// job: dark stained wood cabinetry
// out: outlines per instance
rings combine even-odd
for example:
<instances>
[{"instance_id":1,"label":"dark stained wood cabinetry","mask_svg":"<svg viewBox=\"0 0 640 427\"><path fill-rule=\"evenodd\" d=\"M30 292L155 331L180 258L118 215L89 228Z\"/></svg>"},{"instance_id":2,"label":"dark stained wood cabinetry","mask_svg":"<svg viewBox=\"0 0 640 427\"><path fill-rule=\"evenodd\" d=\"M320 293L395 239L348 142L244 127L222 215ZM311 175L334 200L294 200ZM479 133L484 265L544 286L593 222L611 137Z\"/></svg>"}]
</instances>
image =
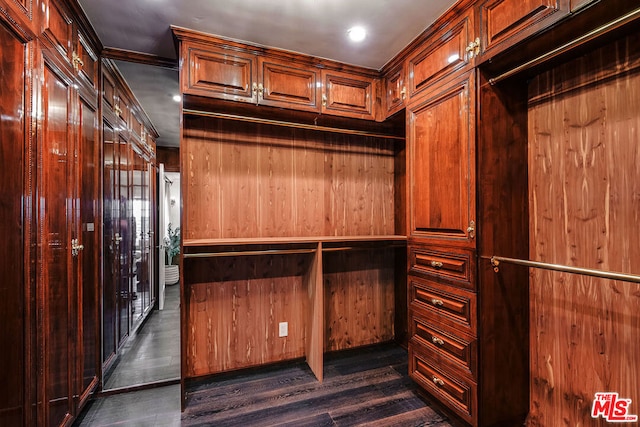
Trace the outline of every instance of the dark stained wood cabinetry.
<instances>
[{"instance_id":1,"label":"dark stained wood cabinetry","mask_svg":"<svg viewBox=\"0 0 640 427\"><path fill-rule=\"evenodd\" d=\"M493 55L548 27L562 18L569 13L569 0L487 0L479 5L479 17L481 26L480 30L483 55Z\"/></svg>"},{"instance_id":2,"label":"dark stained wood cabinetry","mask_svg":"<svg viewBox=\"0 0 640 427\"><path fill-rule=\"evenodd\" d=\"M324 113L369 120L375 119L376 109L377 79L364 77L338 71L322 70L323 89L322 100L322 112Z\"/></svg>"},{"instance_id":3,"label":"dark stained wood cabinetry","mask_svg":"<svg viewBox=\"0 0 640 427\"><path fill-rule=\"evenodd\" d=\"M375 121L379 113L378 84L378 72L351 66L353 71L345 71L344 65L296 54L236 42L175 27L173 32L181 42L180 47L185 69L181 76L181 86L183 94L261 105Z\"/></svg>"},{"instance_id":4,"label":"dark stained wood cabinetry","mask_svg":"<svg viewBox=\"0 0 640 427\"><path fill-rule=\"evenodd\" d=\"M473 10L466 9L452 16L440 26L433 26L438 29L422 42L408 58L406 64L408 79L408 96L412 100L433 85L443 80L455 77L458 72L463 72L473 66L475 57L478 51L478 46L476 40L476 30Z\"/></svg>"},{"instance_id":5,"label":"dark stained wood cabinetry","mask_svg":"<svg viewBox=\"0 0 640 427\"><path fill-rule=\"evenodd\" d=\"M435 87L418 100L412 100L407 112L409 145L408 152L408 166L410 181L409 219L410 237L434 243L474 247L475 215L475 77L473 72L468 72L450 84Z\"/></svg>"},{"instance_id":6,"label":"dark stained wood cabinetry","mask_svg":"<svg viewBox=\"0 0 640 427\"><path fill-rule=\"evenodd\" d=\"M30 404L36 391L34 385L32 367L35 354L35 290L32 263L34 259L33 252L33 229L31 223L33 212L33 183L30 179L33 147L31 135L24 131L31 126L30 102L32 86L29 70L35 65L29 59L35 47L19 29L0 21L0 48L2 55L0 62L0 73L3 77L0 87L0 159L1 165L0 174L2 199L0 203L0 222L4 241L0 248L0 274L2 278L0 285L0 316L2 323L2 339L6 344L0 354L0 365L2 369L0 385L0 425L9 426L35 424L35 412Z\"/></svg>"},{"instance_id":7,"label":"dark stained wood cabinetry","mask_svg":"<svg viewBox=\"0 0 640 427\"><path fill-rule=\"evenodd\" d=\"M403 109L407 98L406 75L404 64L402 63L397 65L385 74L383 81L384 87L384 110L387 118Z\"/></svg>"}]
</instances>

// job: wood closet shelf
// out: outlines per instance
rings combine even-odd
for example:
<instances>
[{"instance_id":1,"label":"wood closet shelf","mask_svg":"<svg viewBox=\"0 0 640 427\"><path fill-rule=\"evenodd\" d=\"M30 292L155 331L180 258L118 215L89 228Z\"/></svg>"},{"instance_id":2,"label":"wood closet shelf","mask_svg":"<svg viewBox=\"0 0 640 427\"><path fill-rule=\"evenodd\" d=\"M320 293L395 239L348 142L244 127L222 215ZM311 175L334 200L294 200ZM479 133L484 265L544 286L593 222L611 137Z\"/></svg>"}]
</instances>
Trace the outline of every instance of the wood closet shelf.
<instances>
[{"instance_id":1,"label":"wood closet shelf","mask_svg":"<svg viewBox=\"0 0 640 427\"><path fill-rule=\"evenodd\" d=\"M247 245L276 245L303 244L307 243L311 244L328 243L335 247L334 244L349 243L384 242L406 242L407 237L402 235L379 235L361 236L328 236L306 237L285 237L245 238L200 239L184 239L183 244L184 248L197 247L238 245L242 246Z\"/></svg>"}]
</instances>

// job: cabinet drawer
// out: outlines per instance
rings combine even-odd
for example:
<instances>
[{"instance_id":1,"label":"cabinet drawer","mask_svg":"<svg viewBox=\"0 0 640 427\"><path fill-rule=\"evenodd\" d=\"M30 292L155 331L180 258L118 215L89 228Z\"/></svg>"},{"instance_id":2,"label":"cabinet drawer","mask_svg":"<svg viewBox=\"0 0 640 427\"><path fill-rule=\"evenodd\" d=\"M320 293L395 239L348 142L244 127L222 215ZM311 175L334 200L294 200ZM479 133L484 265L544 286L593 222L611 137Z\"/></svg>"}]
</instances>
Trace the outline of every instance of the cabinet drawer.
<instances>
[{"instance_id":1,"label":"cabinet drawer","mask_svg":"<svg viewBox=\"0 0 640 427\"><path fill-rule=\"evenodd\" d=\"M472 423L476 417L477 397L477 385L473 382L451 373L440 367L436 368L430 361L420 353L410 347L409 354L409 371L410 375L423 389L437 397L466 421Z\"/></svg>"},{"instance_id":2,"label":"cabinet drawer","mask_svg":"<svg viewBox=\"0 0 640 427\"><path fill-rule=\"evenodd\" d=\"M410 302L411 308L421 311L430 319L473 335L475 335L476 329L476 298L475 294L461 289L425 280L420 280L414 277L410 277Z\"/></svg>"},{"instance_id":3,"label":"cabinet drawer","mask_svg":"<svg viewBox=\"0 0 640 427\"><path fill-rule=\"evenodd\" d=\"M465 337L448 333L417 316L411 316L410 331L413 343L438 356L437 360L447 359L453 367L463 371L472 378L476 378L476 339L469 337Z\"/></svg>"},{"instance_id":4,"label":"cabinet drawer","mask_svg":"<svg viewBox=\"0 0 640 427\"><path fill-rule=\"evenodd\" d=\"M472 252L466 251L450 251L445 252L432 249L416 247L410 247L410 262L412 274L442 277L458 281L461 286L473 290L475 289L475 284L472 275L473 267Z\"/></svg>"}]
</instances>

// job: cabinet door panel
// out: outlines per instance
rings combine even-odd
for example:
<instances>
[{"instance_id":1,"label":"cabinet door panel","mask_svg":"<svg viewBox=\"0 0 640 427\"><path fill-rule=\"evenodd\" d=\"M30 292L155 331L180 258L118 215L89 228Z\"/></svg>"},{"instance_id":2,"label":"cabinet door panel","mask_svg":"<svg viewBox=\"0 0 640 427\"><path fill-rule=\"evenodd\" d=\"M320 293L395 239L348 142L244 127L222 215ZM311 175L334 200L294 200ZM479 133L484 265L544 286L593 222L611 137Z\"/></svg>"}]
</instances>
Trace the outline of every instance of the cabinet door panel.
<instances>
[{"instance_id":1,"label":"cabinet door panel","mask_svg":"<svg viewBox=\"0 0 640 427\"><path fill-rule=\"evenodd\" d=\"M299 110L316 111L318 110L317 98L319 78L319 70L315 70L311 68L304 68L296 67L276 62L270 59L263 59L261 58L259 62L260 66L261 79L263 86L262 98L259 104L278 106L289 108L294 108Z\"/></svg>"},{"instance_id":2,"label":"cabinet door panel","mask_svg":"<svg viewBox=\"0 0 640 427\"><path fill-rule=\"evenodd\" d=\"M468 73L464 78L436 91L431 92L424 101L410 108L409 113L409 156L410 182L412 195L410 205L410 224L412 237L437 239L472 247L475 234L475 137L474 78L472 73Z\"/></svg>"},{"instance_id":3,"label":"cabinet door panel","mask_svg":"<svg viewBox=\"0 0 640 427\"><path fill-rule=\"evenodd\" d=\"M481 30L484 47L483 51L490 51L498 44L506 42L497 50L501 50L544 28L563 16L567 11L566 0L492 0L484 3L480 8L480 13L482 26Z\"/></svg>"},{"instance_id":4,"label":"cabinet door panel","mask_svg":"<svg viewBox=\"0 0 640 427\"><path fill-rule=\"evenodd\" d=\"M78 35L77 54L80 61L79 62L78 73L90 87L92 89L97 89L98 67L98 60L97 56L93 51L85 38L81 33Z\"/></svg>"},{"instance_id":5,"label":"cabinet door panel","mask_svg":"<svg viewBox=\"0 0 640 427\"><path fill-rule=\"evenodd\" d=\"M253 85L257 80L255 73L256 67L256 57L252 55L238 52L230 52L201 49L185 44L188 72L185 77L187 81L183 83L183 92L185 93L238 101L251 102L256 101Z\"/></svg>"},{"instance_id":6,"label":"cabinet door panel","mask_svg":"<svg viewBox=\"0 0 640 427\"><path fill-rule=\"evenodd\" d=\"M404 66L401 64L387 73L384 80L385 90L385 101L386 117L388 117L404 107L406 98L405 75Z\"/></svg>"},{"instance_id":7,"label":"cabinet door panel","mask_svg":"<svg viewBox=\"0 0 640 427\"><path fill-rule=\"evenodd\" d=\"M472 15L469 14L435 35L425 44L425 48L416 55L408 60L407 65L409 84L409 96L413 98L433 84L447 77L451 77L455 71L463 69L472 60L472 55L467 52L466 48L473 37L472 33L473 29Z\"/></svg>"},{"instance_id":8,"label":"cabinet door panel","mask_svg":"<svg viewBox=\"0 0 640 427\"><path fill-rule=\"evenodd\" d=\"M0 224L4 241L0 248L0 274L2 278L0 285L0 314L2 321L2 339L11 348L0 352L0 365L3 372L0 388L0 426L24 425L25 409L24 400L26 365L27 365L25 332L28 331L26 322L28 310L25 300L24 254L23 235L24 230L23 209L23 191L26 144L25 131L25 110L27 98L25 91L25 61L27 52L24 44L19 40L5 26L0 24L0 48L2 55L0 62L0 75L4 76L0 87L0 161L0 178L3 188L3 198L9 202L0 203Z\"/></svg>"},{"instance_id":9,"label":"cabinet door panel","mask_svg":"<svg viewBox=\"0 0 640 427\"><path fill-rule=\"evenodd\" d=\"M107 121L103 121L103 236L103 283L102 306L102 353L103 371L107 370L116 355L116 328L117 306L116 300L118 277L119 241L115 238L119 236L119 204L118 195L119 183L116 133L112 125Z\"/></svg>"},{"instance_id":10,"label":"cabinet door panel","mask_svg":"<svg viewBox=\"0 0 640 427\"><path fill-rule=\"evenodd\" d=\"M97 111L88 103L84 99L80 99L78 112L80 126L79 130L78 147L80 163L80 210L81 232L80 242L84 247L80 255L81 259L82 279L79 290L78 306L80 310L81 326L79 330L82 355L78 360L80 365L78 375L80 386L81 397L87 399L87 394L97 383L98 374L99 346L100 327L98 322L99 316L98 307L99 271L99 234L100 213L98 209L99 187L99 176L98 121Z\"/></svg>"},{"instance_id":11,"label":"cabinet door panel","mask_svg":"<svg viewBox=\"0 0 640 427\"><path fill-rule=\"evenodd\" d=\"M46 425L57 426L68 420L73 412L73 402L70 378L74 341L71 320L74 312L72 304L74 293L74 272L77 267L76 258L70 259L70 242L73 237L73 193L70 185L74 178L72 133L69 123L73 123L71 105L73 91L70 79L60 73L58 69L46 63L44 69L42 103L42 171L40 182L40 200L44 200L39 210L42 234L42 279L44 292L42 304L43 324L45 401L48 415Z\"/></svg>"},{"instance_id":12,"label":"cabinet door panel","mask_svg":"<svg viewBox=\"0 0 640 427\"><path fill-rule=\"evenodd\" d=\"M324 94L323 103L323 111L324 113L364 119L374 119L373 105L374 99L374 79L331 71L323 73Z\"/></svg>"},{"instance_id":13,"label":"cabinet door panel","mask_svg":"<svg viewBox=\"0 0 640 427\"><path fill-rule=\"evenodd\" d=\"M43 33L46 37L67 61L71 62L72 53L73 23L67 11L59 4L57 0L51 0L48 5L46 14L44 14Z\"/></svg>"}]
</instances>

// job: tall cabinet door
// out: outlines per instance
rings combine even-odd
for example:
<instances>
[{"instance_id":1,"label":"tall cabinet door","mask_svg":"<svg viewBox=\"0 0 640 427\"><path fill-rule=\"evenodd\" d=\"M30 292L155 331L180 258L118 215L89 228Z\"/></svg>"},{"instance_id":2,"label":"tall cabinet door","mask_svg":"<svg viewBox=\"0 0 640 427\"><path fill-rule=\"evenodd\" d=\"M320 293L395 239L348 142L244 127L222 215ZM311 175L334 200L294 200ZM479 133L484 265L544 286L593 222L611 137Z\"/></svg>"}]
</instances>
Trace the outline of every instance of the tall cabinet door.
<instances>
[{"instance_id":1,"label":"tall cabinet door","mask_svg":"<svg viewBox=\"0 0 640 427\"><path fill-rule=\"evenodd\" d=\"M115 142L116 134L112 125L107 121L103 119L103 242L103 281L102 304L102 359L103 371L106 371L113 361L116 353L116 291L117 275L116 264L118 249L116 238L117 226L115 207L117 203L116 192L118 181L115 153Z\"/></svg>"},{"instance_id":2,"label":"tall cabinet door","mask_svg":"<svg viewBox=\"0 0 640 427\"><path fill-rule=\"evenodd\" d=\"M78 331L81 354L78 358L78 384L77 388L80 392L81 405L85 402L89 393L97 385L99 368L99 355L100 329L98 308L99 304L99 279L100 229L99 192L100 186L99 176L100 170L99 163L98 113L95 105L81 97L78 103L79 130L78 134L79 192L78 207L80 211L80 235L79 244L82 249L79 253L81 264L81 281L78 291L78 299L79 317L81 321Z\"/></svg>"},{"instance_id":3,"label":"tall cabinet door","mask_svg":"<svg viewBox=\"0 0 640 427\"><path fill-rule=\"evenodd\" d=\"M118 134L118 141L116 145L117 157L117 167L118 182L116 203L118 206L117 215L113 217L118 221L118 233L116 240L118 247L118 255L117 266L118 274L117 297L117 347L121 346L129 335L131 320L131 300L132 296L131 278L132 270L131 265L133 236L132 227L132 219L133 212L130 192L131 182L131 149L127 141L122 134Z\"/></svg>"},{"instance_id":4,"label":"tall cabinet door","mask_svg":"<svg viewBox=\"0 0 640 427\"><path fill-rule=\"evenodd\" d=\"M0 178L2 184L0 207L0 223L4 243L0 247L0 277L0 320L2 324L2 337L6 347L0 354L1 377L0 386L0 426L29 425L26 413L29 407L25 403L28 385L26 380L29 363L28 358L28 338L31 330L29 320L32 316L28 302L30 289L25 280L25 219L23 215L27 198L22 194L27 190L24 185L27 139L25 133L25 118L30 116L26 111L28 95L25 83L28 46L0 22L0 50L2 54L0 61L0 73L2 80L0 87Z\"/></svg>"},{"instance_id":5,"label":"tall cabinet door","mask_svg":"<svg viewBox=\"0 0 640 427\"><path fill-rule=\"evenodd\" d=\"M74 91L71 78L44 52L44 62L42 92L42 115L39 135L41 147L40 162L38 219L40 232L40 270L39 303L42 362L42 388L44 408L40 425L57 426L69 421L73 413L73 396L72 377L75 345L74 320L75 281L78 269L77 257L72 256L72 239L76 239L76 220L73 207L75 195L73 187L76 171L74 160L74 135L71 125L74 121L73 104Z\"/></svg>"},{"instance_id":6,"label":"tall cabinet door","mask_svg":"<svg viewBox=\"0 0 640 427\"><path fill-rule=\"evenodd\" d=\"M410 238L421 239L425 242L470 247L474 247L475 223L475 81L473 72L469 72L451 83L434 88L408 107L409 155L408 162L411 194L409 210Z\"/></svg>"}]
</instances>

